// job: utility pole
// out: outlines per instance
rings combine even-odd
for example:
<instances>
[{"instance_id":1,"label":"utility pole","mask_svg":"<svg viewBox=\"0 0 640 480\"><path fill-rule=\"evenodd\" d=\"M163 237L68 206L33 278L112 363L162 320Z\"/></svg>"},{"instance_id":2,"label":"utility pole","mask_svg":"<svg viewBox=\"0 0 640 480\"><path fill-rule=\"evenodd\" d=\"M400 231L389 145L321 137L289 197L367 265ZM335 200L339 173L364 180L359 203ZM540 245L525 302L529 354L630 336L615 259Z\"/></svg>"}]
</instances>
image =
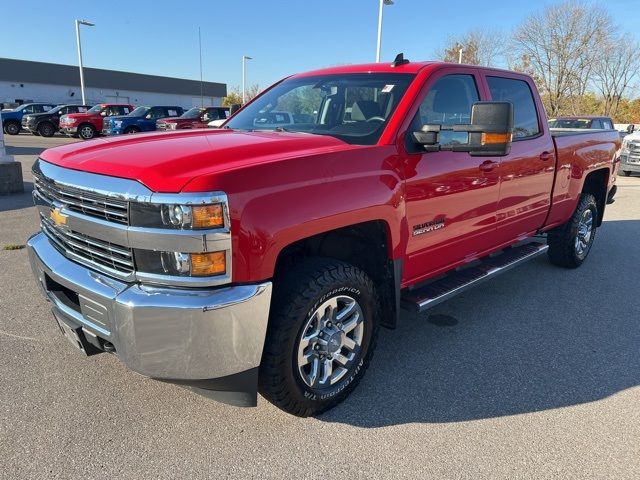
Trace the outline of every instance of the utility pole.
<instances>
[{"instance_id":1,"label":"utility pole","mask_svg":"<svg viewBox=\"0 0 640 480\"><path fill-rule=\"evenodd\" d=\"M462 46L459 50L459 54L458 63L461 64L462 62L463 49Z\"/></svg>"},{"instance_id":2,"label":"utility pole","mask_svg":"<svg viewBox=\"0 0 640 480\"><path fill-rule=\"evenodd\" d=\"M201 33L201 29L202 28L198 27L199 43L199 47L200 69L200 80L201 102L201 108L204 108L203 91L203 83L202 62L202 52Z\"/></svg>"},{"instance_id":3,"label":"utility pole","mask_svg":"<svg viewBox=\"0 0 640 480\"><path fill-rule=\"evenodd\" d=\"M394 4L394 0L379 0L378 28L377 40L376 59L376 63L380 63L381 49L382 27L384 6L386 5L389 6Z\"/></svg>"},{"instance_id":4,"label":"utility pole","mask_svg":"<svg viewBox=\"0 0 640 480\"><path fill-rule=\"evenodd\" d=\"M79 61L80 80L81 86L81 90L82 104L85 105L86 104L85 95L85 88L83 70L83 65L81 44L80 33L80 25L94 26L94 24L86 20L81 20L75 19L75 25L77 41L77 46Z\"/></svg>"},{"instance_id":5,"label":"utility pole","mask_svg":"<svg viewBox=\"0 0 640 480\"><path fill-rule=\"evenodd\" d=\"M246 86L245 81L246 77L245 73L246 67L246 60L252 60L253 58L249 56L245 55L243 55L242 60L242 100L243 106L246 102Z\"/></svg>"}]
</instances>

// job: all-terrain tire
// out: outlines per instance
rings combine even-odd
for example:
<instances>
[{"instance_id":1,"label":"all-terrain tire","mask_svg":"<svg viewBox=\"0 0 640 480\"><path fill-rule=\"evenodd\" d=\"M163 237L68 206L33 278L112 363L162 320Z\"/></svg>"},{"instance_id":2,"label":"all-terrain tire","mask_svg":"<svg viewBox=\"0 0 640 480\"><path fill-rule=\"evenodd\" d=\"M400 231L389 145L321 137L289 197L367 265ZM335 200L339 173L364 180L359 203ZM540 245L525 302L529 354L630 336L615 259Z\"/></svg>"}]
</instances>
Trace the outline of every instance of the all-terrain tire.
<instances>
[{"instance_id":1,"label":"all-terrain tire","mask_svg":"<svg viewBox=\"0 0 640 480\"><path fill-rule=\"evenodd\" d=\"M567 268L577 268L584 262L589 253L595 239L598 214L598 209L595 197L591 194L587 193L583 193L572 216L565 224L558 227L549 232L547 238L547 242L549 246L548 252L548 256L551 262L555 265ZM591 218L590 226L588 229L588 239L585 239L584 224L586 218ZM581 233L580 228L583 228L582 237L582 242L580 237Z\"/></svg>"},{"instance_id":2,"label":"all-terrain tire","mask_svg":"<svg viewBox=\"0 0 640 480\"><path fill-rule=\"evenodd\" d=\"M347 263L331 259L315 258L301 263L282 275L275 285L269 322L259 375L259 391L269 401L286 412L303 417L320 414L342 402L361 380L371 360L377 338L379 326L379 302L374 284L363 271ZM349 298L355 300L362 313L362 340L359 351L348 364L347 372L336 383L325 388L311 388L303 379L298 361L302 336L306 334L309 322L318 317L312 314L333 298Z\"/></svg>"}]
</instances>

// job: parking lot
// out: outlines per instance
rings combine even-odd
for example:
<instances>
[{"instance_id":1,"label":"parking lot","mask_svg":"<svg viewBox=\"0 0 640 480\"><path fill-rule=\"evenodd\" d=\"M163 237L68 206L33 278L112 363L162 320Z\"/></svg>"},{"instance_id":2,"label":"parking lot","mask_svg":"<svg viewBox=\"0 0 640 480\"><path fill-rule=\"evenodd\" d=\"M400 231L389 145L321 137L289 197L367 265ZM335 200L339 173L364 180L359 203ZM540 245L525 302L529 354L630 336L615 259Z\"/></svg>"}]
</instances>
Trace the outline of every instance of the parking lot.
<instances>
[{"instance_id":1,"label":"parking lot","mask_svg":"<svg viewBox=\"0 0 640 480\"><path fill-rule=\"evenodd\" d=\"M261 398L257 409L241 409L215 403L181 388L147 379L124 368L113 355L81 356L65 342L32 278L25 249L18 249L38 227L30 196L32 163L43 149L76 140L61 137L41 138L24 134L5 138L8 152L22 163L26 193L0 198L0 367L2 412L0 418L0 478L181 478L192 477L227 478L640 478L640 295L636 292L640 281L640 176L619 178L616 202L609 206L589 260L577 271L552 267L544 256L437 307L430 316L404 315L396 331L383 330L373 362L358 389L340 406L317 418L300 419L283 413Z\"/></svg>"}]
</instances>

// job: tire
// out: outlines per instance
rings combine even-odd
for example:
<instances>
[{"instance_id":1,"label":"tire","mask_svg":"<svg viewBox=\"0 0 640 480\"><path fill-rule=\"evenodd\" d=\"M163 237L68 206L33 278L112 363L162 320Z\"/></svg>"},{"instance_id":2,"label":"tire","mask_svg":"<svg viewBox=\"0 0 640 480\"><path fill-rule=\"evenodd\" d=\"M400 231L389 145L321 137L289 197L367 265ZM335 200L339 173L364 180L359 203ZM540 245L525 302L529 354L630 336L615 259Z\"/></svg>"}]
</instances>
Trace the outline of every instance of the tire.
<instances>
[{"instance_id":1,"label":"tire","mask_svg":"<svg viewBox=\"0 0 640 480\"><path fill-rule=\"evenodd\" d=\"M549 232L547 242L549 246L548 255L552 264L567 268L577 268L584 262L590 251L596 236L596 226L598 215L598 209L595 197L591 194L583 193L573 214L567 223Z\"/></svg>"},{"instance_id":2,"label":"tire","mask_svg":"<svg viewBox=\"0 0 640 480\"><path fill-rule=\"evenodd\" d=\"M138 133L141 131L136 127L130 126L125 129L123 133L126 134L133 134Z\"/></svg>"},{"instance_id":3,"label":"tire","mask_svg":"<svg viewBox=\"0 0 640 480\"><path fill-rule=\"evenodd\" d=\"M77 136L78 136L84 140L88 140L92 139L96 136L97 132L94 126L90 124L86 123L81 125L80 125L77 130Z\"/></svg>"},{"instance_id":4,"label":"tire","mask_svg":"<svg viewBox=\"0 0 640 480\"><path fill-rule=\"evenodd\" d=\"M48 122L43 122L39 124L37 128L37 132L43 137L52 137L55 133L56 129L55 129L54 125Z\"/></svg>"},{"instance_id":5,"label":"tire","mask_svg":"<svg viewBox=\"0 0 640 480\"><path fill-rule=\"evenodd\" d=\"M11 121L4 124L4 132L9 135L17 135L19 134L21 129L21 125L17 122L13 121Z\"/></svg>"},{"instance_id":6,"label":"tire","mask_svg":"<svg viewBox=\"0 0 640 480\"><path fill-rule=\"evenodd\" d=\"M29 131L33 134L32 135L36 136L40 136L40 133L37 131Z\"/></svg>"},{"instance_id":7,"label":"tire","mask_svg":"<svg viewBox=\"0 0 640 480\"><path fill-rule=\"evenodd\" d=\"M379 323L378 299L374 284L363 271L349 264L331 259L317 258L301 263L288 272L276 285L259 375L259 391L267 400L286 412L302 417L319 414L341 403L361 380L371 360L377 338ZM330 312L344 313L351 309L342 320L344 324L336 320L336 315L329 317ZM336 310L328 307L335 300ZM307 362L298 359L309 357L309 363L303 366ZM333 366L329 372L326 367L327 363ZM328 318L332 318L334 322L324 323ZM325 313L320 316L320 309Z\"/></svg>"},{"instance_id":8,"label":"tire","mask_svg":"<svg viewBox=\"0 0 640 480\"><path fill-rule=\"evenodd\" d=\"M622 172L625 177L627 177L631 176L632 172L630 171L625 171L623 170Z\"/></svg>"}]
</instances>

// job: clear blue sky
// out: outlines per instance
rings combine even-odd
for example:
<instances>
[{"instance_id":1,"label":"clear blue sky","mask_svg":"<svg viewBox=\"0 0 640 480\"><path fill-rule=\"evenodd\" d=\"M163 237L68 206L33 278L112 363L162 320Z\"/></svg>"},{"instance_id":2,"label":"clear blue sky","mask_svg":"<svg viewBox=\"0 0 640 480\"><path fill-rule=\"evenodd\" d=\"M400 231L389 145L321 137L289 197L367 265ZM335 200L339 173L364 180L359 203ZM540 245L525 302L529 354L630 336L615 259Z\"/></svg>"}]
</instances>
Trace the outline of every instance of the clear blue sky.
<instances>
[{"instance_id":1,"label":"clear blue sky","mask_svg":"<svg viewBox=\"0 0 640 480\"><path fill-rule=\"evenodd\" d=\"M375 61L378 0L207 0L61 1L57 2L37 0L17 1L0 0L0 57L5 57L77 65L74 18L85 18L96 23L94 28L82 27L84 66L197 79L199 74L197 29L202 28L204 80L225 82L232 87L241 84L241 58L244 53L255 58L248 63L247 81L265 87L282 77L295 72L339 64ZM382 55L384 61L391 60L397 52L404 52L407 59L429 60L449 35L475 28L509 31L531 13L557 1L479 0L395 0L395 5L385 8ZM640 32L640 0L609 0L601 3L612 14L623 32Z\"/></svg>"}]
</instances>

